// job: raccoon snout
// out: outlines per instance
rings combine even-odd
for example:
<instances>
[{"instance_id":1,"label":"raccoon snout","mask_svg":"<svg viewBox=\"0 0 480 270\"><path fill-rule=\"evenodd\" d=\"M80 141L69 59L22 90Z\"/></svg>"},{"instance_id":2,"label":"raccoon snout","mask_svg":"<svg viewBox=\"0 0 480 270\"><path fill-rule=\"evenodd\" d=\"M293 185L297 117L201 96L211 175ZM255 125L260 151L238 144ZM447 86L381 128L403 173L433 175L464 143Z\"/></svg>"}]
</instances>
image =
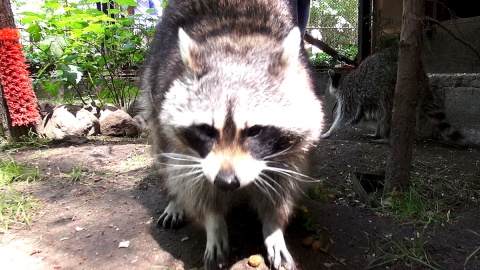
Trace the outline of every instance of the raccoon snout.
<instances>
[{"instance_id":1,"label":"raccoon snout","mask_svg":"<svg viewBox=\"0 0 480 270\"><path fill-rule=\"evenodd\" d=\"M214 181L214 185L221 190L224 191L234 190L240 187L240 183L237 177L234 173L225 174L220 172L215 178Z\"/></svg>"}]
</instances>

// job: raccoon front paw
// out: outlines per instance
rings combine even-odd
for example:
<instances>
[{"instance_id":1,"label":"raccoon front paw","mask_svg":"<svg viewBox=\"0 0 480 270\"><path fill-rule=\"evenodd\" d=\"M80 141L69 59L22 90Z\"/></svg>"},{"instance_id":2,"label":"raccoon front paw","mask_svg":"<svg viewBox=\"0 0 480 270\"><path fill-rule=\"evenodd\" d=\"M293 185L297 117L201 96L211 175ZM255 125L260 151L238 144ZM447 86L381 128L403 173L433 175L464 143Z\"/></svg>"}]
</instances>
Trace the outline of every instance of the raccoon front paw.
<instances>
[{"instance_id":1,"label":"raccoon front paw","mask_svg":"<svg viewBox=\"0 0 480 270\"><path fill-rule=\"evenodd\" d=\"M285 242L282 231L278 230L270 235L265 240L265 244L267 248L268 258L270 265L273 269L278 270L283 266L286 270L295 270L296 268L293 258L287 248Z\"/></svg>"},{"instance_id":2,"label":"raccoon front paw","mask_svg":"<svg viewBox=\"0 0 480 270\"><path fill-rule=\"evenodd\" d=\"M204 260L205 266L204 266L206 270L217 270L226 268L228 263L228 239L215 239L214 243L209 243L207 240L207 246L205 251Z\"/></svg>"},{"instance_id":3,"label":"raccoon front paw","mask_svg":"<svg viewBox=\"0 0 480 270\"><path fill-rule=\"evenodd\" d=\"M157 220L157 227L172 228L177 228L184 224L184 216L185 216L183 207L181 207L176 203L171 201L162 214Z\"/></svg>"}]
</instances>

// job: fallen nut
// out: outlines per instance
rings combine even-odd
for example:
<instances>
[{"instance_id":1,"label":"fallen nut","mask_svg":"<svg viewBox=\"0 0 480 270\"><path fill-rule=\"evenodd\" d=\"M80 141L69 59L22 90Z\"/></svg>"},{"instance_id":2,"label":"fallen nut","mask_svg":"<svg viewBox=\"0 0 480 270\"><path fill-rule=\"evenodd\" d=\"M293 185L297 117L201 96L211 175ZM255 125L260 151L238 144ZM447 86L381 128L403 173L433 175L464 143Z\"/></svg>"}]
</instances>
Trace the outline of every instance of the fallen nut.
<instances>
[{"instance_id":1,"label":"fallen nut","mask_svg":"<svg viewBox=\"0 0 480 270\"><path fill-rule=\"evenodd\" d=\"M248 265L250 265L252 267L258 267L262 262L262 257L259 255L253 255L249 257L248 261Z\"/></svg>"},{"instance_id":2,"label":"fallen nut","mask_svg":"<svg viewBox=\"0 0 480 270\"><path fill-rule=\"evenodd\" d=\"M319 240L317 240L313 242L312 245L312 249L315 251L320 251L323 245L323 243Z\"/></svg>"},{"instance_id":3,"label":"fallen nut","mask_svg":"<svg viewBox=\"0 0 480 270\"><path fill-rule=\"evenodd\" d=\"M305 247L311 246L314 241L313 237L311 236L304 238L302 242L302 245L307 246Z\"/></svg>"}]
</instances>

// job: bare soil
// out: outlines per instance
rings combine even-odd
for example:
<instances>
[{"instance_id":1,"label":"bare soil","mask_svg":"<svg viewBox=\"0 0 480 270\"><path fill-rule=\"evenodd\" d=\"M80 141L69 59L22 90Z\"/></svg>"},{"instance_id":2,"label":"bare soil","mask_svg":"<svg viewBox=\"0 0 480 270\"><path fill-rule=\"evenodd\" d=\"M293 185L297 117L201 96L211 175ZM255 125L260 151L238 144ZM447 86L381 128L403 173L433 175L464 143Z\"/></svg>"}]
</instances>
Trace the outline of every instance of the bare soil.
<instances>
[{"instance_id":1,"label":"bare soil","mask_svg":"<svg viewBox=\"0 0 480 270\"><path fill-rule=\"evenodd\" d=\"M150 167L149 147L144 140L89 138L89 140L51 144L40 150L26 150L11 154L16 161L39 168L43 180L25 184L17 184L17 189L34 197L41 205L29 227L13 229L0 235L0 269L200 269L206 240L203 229L191 223L178 230L165 230L155 227L155 220L167 204L166 196ZM352 188L351 174L355 172L379 174L383 173L389 146L372 144L363 135L369 131L358 129L350 129L321 142L315 151L313 176L324 181L325 193L329 199L323 203L307 198L301 203L308 211L306 219L300 210L286 230L286 242L300 269L365 269L370 262L382 256L382 251L397 254L394 244L405 243L407 249L413 250L415 241L420 241L418 253L427 253L437 269L480 269L480 251L466 261L480 244L480 225L478 197L480 187L480 151L455 149L437 142L417 140L414 149L413 176L432 182L432 199L452 198L447 206L439 205L438 217L426 223L417 223L401 220L377 210L362 205ZM231 251L230 255L231 269L252 269L247 264L248 256L255 254L265 255L260 225L254 213L244 209L235 209L228 218ZM425 269L429 267L404 257L379 266L373 269ZM313 233L322 239L324 251L317 251L302 245L302 241ZM80 180L73 181L70 174L74 168L84 171ZM263 263L258 269L268 269ZM416 255L421 261L425 255ZM448 187L436 190L435 186Z\"/></svg>"}]
</instances>

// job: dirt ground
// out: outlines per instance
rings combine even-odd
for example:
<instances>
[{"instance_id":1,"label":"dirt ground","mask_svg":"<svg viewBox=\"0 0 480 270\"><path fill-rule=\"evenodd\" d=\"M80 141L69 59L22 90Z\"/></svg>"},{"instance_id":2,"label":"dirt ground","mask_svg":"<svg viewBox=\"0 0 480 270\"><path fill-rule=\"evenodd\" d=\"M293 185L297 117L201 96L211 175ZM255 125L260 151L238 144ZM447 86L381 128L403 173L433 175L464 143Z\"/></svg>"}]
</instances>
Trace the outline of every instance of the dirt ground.
<instances>
[{"instance_id":1,"label":"dirt ground","mask_svg":"<svg viewBox=\"0 0 480 270\"><path fill-rule=\"evenodd\" d=\"M80 142L51 144L40 150L28 150L10 154L17 162L40 168L42 180L18 185L18 189L33 196L41 204L29 228L12 229L0 235L0 269L201 269L205 240L204 230L191 223L178 230L165 230L157 228L154 222L167 203L165 193L161 189L150 168L149 147L143 140L106 140L101 137ZM371 144L363 135L369 131L358 129L350 129L318 144L314 159L314 177L322 180L331 200L323 203L307 198L301 204L309 211L304 218L301 213L293 219L286 231L286 242L300 269L366 269L369 263L390 252L392 261L373 269L428 269L425 265L410 258L423 258L428 254L433 267L440 269L480 269L480 252L473 253L480 245L480 225L478 197L480 188L480 150L459 150L433 141L417 140L414 151L413 175L427 181L437 181L431 186L447 187L431 193L432 199L452 198L447 212L439 205L439 217L427 223L414 224L396 218L362 205L352 188L351 175L356 172L377 174L383 172L389 146ZM237 208L228 218L231 251L230 255L231 269L251 269L246 262L249 255L266 253L262 241L260 224L253 213ZM312 233L310 224L323 242L324 252L302 245L302 241ZM74 168L83 172L80 180L75 181L69 176ZM404 253L398 251L399 243L404 243ZM405 254L403 258L395 258L395 254Z\"/></svg>"}]
</instances>

